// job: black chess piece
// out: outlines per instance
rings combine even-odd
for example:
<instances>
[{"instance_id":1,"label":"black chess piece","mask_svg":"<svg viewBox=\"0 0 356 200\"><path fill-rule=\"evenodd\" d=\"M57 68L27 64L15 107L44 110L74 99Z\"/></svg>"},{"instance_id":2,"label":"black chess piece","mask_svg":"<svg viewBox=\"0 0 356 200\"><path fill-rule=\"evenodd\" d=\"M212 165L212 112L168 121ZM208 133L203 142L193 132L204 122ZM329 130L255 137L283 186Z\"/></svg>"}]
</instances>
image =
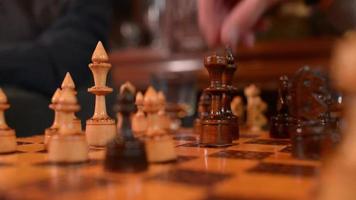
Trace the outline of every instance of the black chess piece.
<instances>
[{"instance_id":1,"label":"black chess piece","mask_svg":"<svg viewBox=\"0 0 356 200\"><path fill-rule=\"evenodd\" d=\"M289 81L287 76L281 76L280 79L280 83L278 93L278 95L277 114L271 118L271 122L270 135L273 138L289 138L290 136L290 128L293 124L293 121L290 115L289 110L288 98L289 94Z\"/></svg>"},{"instance_id":2,"label":"black chess piece","mask_svg":"<svg viewBox=\"0 0 356 200\"><path fill-rule=\"evenodd\" d=\"M118 97L118 103L116 107L116 111L121 113L122 117L122 125L115 138L107 144L107 148L105 162L105 168L110 171L114 171L135 172L146 170L148 166L148 163L145 150L145 146L143 142L135 138L132 132L130 115L136 110L135 103L135 90L131 84L125 83L120 89L120 93Z\"/></svg>"},{"instance_id":3,"label":"black chess piece","mask_svg":"<svg viewBox=\"0 0 356 200\"><path fill-rule=\"evenodd\" d=\"M201 125L200 138L199 142L201 146L206 146L221 147L231 145L234 137L230 119L226 117L224 109L224 95L229 91L227 87L223 84L223 75L227 67L227 62L226 55L222 56L215 54L204 58L204 64L209 74L210 86L203 91L211 96L210 109L208 116L201 121Z\"/></svg>"},{"instance_id":4,"label":"black chess piece","mask_svg":"<svg viewBox=\"0 0 356 200\"><path fill-rule=\"evenodd\" d=\"M323 123L328 120L327 117L330 116L330 102L329 100L332 92L330 88L327 76L323 72L306 66L299 69L291 80L290 87L290 113L293 118L300 120L303 122L316 121L319 123Z\"/></svg>"},{"instance_id":5,"label":"black chess piece","mask_svg":"<svg viewBox=\"0 0 356 200\"><path fill-rule=\"evenodd\" d=\"M231 109L231 103L232 99L237 93L237 88L233 86L233 82L234 74L237 69L237 66L234 58L232 52L231 48L227 47L225 50L225 54L227 63L226 68L223 74L222 81L223 85L227 90L227 92L223 94L222 104L223 104L222 108L222 112L225 116L226 118L230 120L230 125L233 132L233 139L238 141L239 137L239 121L238 117L234 115Z\"/></svg>"},{"instance_id":6,"label":"black chess piece","mask_svg":"<svg viewBox=\"0 0 356 200\"><path fill-rule=\"evenodd\" d=\"M325 155L330 154L330 150L335 148L340 139L337 129L337 124L331 116L331 108L333 103L332 96L333 91L331 89L327 75L321 71L307 67L303 67L297 71L290 83L290 88L289 92L290 96L289 105L289 111L294 123L289 129L291 138L292 148L292 153L293 157L304 159L318 159Z\"/></svg>"},{"instance_id":7,"label":"black chess piece","mask_svg":"<svg viewBox=\"0 0 356 200\"><path fill-rule=\"evenodd\" d=\"M200 135L202 130L202 123L201 125L202 120L208 117L210 109L211 103L211 98L209 94L203 92L200 97L198 105L198 118L195 119L194 124L194 133L198 135Z\"/></svg>"}]
</instances>

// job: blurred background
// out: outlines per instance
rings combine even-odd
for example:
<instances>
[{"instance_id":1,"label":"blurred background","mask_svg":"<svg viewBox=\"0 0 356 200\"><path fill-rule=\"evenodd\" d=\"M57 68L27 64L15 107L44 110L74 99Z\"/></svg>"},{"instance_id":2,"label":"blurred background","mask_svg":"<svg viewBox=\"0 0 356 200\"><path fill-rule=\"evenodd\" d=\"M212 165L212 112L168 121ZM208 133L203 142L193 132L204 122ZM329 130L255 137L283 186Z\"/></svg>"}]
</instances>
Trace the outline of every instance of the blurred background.
<instances>
[{"instance_id":1,"label":"blurred background","mask_svg":"<svg viewBox=\"0 0 356 200\"><path fill-rule=\"evenodd\" d=\"M116 1L110 42L112 49L110 55L111 61L115 67L112 72L113 82L117 87L128 79L142 91L151 84L157 89L163 90L167 96L169 102L183 105L188 109L187 116L195 116L197 98L202 90L208 85L208 75L203 65L203 57L215 50L208 49L199 30L197 22L197 8L195 0L127 0L125 1ZM330 17L330 13L322 9L316 9L302 1L296 0L287 2L275 7L266 14L263 21L262 29L257 32L257 41L254 47L250 48L241 46L235 47L238 69L235 75L235 84L240 90L242 96L244 87L252 83L261 88L262 92L262 98L268 103L269 107L266 115L270 116L275 111L275 107L277 94L278 78L283 75L291 75L299 68L307 65L313 68L327 69L328 61L335 38L343 33L343 25L340 21L334 24ZM182 124L190 126L192 121L191 117Z\"/></svg>"},{"instance_id":2,"label":"blurred background","mask_svg":"<svg viewBox=\"0 0 356 200\"><path fill-rule=\"evenodd\" d=\"M92 77L87 65L97 40L102 40L108 51L113 68L110 73L109 85L117 90L123 82L130 81L140 90L144 92L149 85L153 85L157 90L161 90L165 93L168 103L167 111L179 118L183 118L182 126L191 126L196 115L197 102L202 91L209 83L208 73L203 65L203 57L219 49L209 49L202 36L197 21L197 0L111 0L104 1L94 0L86 1L54 0L46 2L38 1L19 2L7 0L11 3L0 2L0 9L9 10L0 14L0 25L6 27L9 21L14 26L8 32L6 28L1 29L0 57L2 58L0 75L0 85L4 87L12 107L6 114L9 125L17 130L19 135L30 135L40 133L52 123L53 113L48 108L50 97L59 85L67 71L71 72L78 91L78 98L82 108L78 115L84 123L93 113L95 97L87 92L87 88L93 86ZM342 34L351 25L356 24L356 15L353 8L345 5L356 5L352 0L338 0L329 8L317 8L308 3L316 0L289 0L270 9L265 15L256 34L257 38L254 47L237 46L233 47L238 68L235 74L234 83L243 97L243 88L252 83L261 88L262 98L268 103L267 118L275 112L279 76L284 75L290 76L305 65L327 71L329 60L335 39ZM113 108L116 93L107 96L107 107L111 116L115 116ZM12 41L15 48L7 48ZM23 12L23 18L16 15ZM105 37L109 28L109 38ZM17 31L24 28L25 32ZM9 11L16 9L14 13ZM18 35L22 38L14 37Z\"/></svg>"}]
</instances>

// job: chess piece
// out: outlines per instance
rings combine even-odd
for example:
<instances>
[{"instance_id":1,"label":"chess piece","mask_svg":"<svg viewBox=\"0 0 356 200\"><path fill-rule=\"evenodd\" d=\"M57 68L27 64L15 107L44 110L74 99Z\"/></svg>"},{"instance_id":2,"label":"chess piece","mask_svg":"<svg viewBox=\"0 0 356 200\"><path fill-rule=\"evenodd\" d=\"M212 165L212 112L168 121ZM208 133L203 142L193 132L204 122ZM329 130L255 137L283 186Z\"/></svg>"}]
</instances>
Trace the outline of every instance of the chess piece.
<instances>
[{"instance_id":1,"label":"chess piece","mask_svg":"<svg viewBox=\"0 0 356 200\"><path fill-rule=\"evenodd\" d=\"M225 115L226 119L230 120L231 131L233 131L233 139L235 140L239 139L239 122L238 117L234 115L231 109L231 105L232 97L237 93L237 89L233 85L233 80L234 74L237 69L236 63L234 58L232 54L232 50L230 48L226 48L225 51L226 60L227 64L222 76L222 82L223 86L227 89L226 93L223 94L222 99L222 111L223 115Z\"/></svg>"},{"instance_id":2,"label":"chess piece","mask_svg":"<svg viewBox=\"0 0 356 200\"><path fill-rule=\"evenodd\" d=\"M79 163L84 162L88 160L88 147L85 136L83 133L76 128L73 119L74 113L78 111L80 107L77 102L77 99L74 91L67 87L64 87L59 97L56 107L61 116L61 121L59 129L57 134L52 136L48 144L48 158L50 162L57 163Z\"/></svg>"},{"instance_id":3,"label":"chess piece","mask_svg":"<svg viewBox=\"0 0 356 200\"><path fill-rule=\"evenodd\" d=\"M356 57L354 56L356 52L356 32L348 32L344 37L344 38L338 41L331 60L330 69L330 74L332 78L334 87L343 93L346 97L344 103L344 113L345 127L342 129L343 133L343 140L332 159L324 167L321 176L320 188L318 188L318 199L326 200L339 199L353 199L355 196L355 189L356 182L355 178L356 158L353 152L356 152L355 145L356 137L355 133L356 129L356 90L355 86L356 82L355 76L356 72Z\"/></svg>"},{"instance_id":4,"label":"chess piece","mask_svg":"<svg viewBox=\"0 0 356 200\"><path fill-rule=\"evenodd\" d=\"M16 135L14 130L8 127L7 123L6 123L4 111L10 107L10 106L7 101L7 98L3 90L0 87L0 154L3 153L11 153L16 151L17 146L16 139Z\"/></svg>"},{"instance_id":5,"label":"chess piece","mask_svg":"<svg viewBox=\"0 0 356 200\"><path fill-rule=\"evenodd\" d=\"M289 105L289 109L291 120L288 128L291 137L292 149L292 155L297 158L306 159L317 159L322 158L323 144L338 137L333 126L333 121L330 116L331 104L332 102L331 97L332 91L328 83L328 79L326 75L320 71L307 67L303 67L297 71L291 80L289 92L290 96Z\"/></svg>"},{"instance_id":6,"label":"chess piece","mask_svg":"<svg viewBox=\"0 0 356 200\"><path fill-rule=\"evenodd\" d=\"M292 120L290 116L289 109L288 99L289 93L289 81L287 76L281 76L280 79L280 83L278 91L278 99L277 110L277 114L271 118L271 122L270 135L273 138L289 138L290 136L290 131L289 129L292 124Z\"/></svg>"},{"instance_id":7,"label":"chess piece","mask_svg":"<svg viewBox=\"0 0 356 200\"><path fill-rule=\"evenodd\" d=\"M135 109L135 89L130 83L126 83L120 87L120 93L118 97L118 103L115 109L121 114L122 118L122 125L115 138L110 141L107 146L105 161L105 169L112 171L127 171L134 172L146 170L148 166L144 143L134 137L132 132L131 125L131 116Z\"/></svg>"},{"instance_id":8,"label":"chess piece","mask_svg":"<svg viewBox=\"0 0 356 200\"><path fill-rule=\"evenodd\" d=\"M44 143L46 148L47 148L49 140L53 135L57 134L60 126L60 120L61 122L60 116L60 112L57 110L56 106L57 106L60 95L61 90L62 89L58 88L57 89L52 97L51 102L50 106L48 107L54 111L54 118L53 122L51 126L45 130Z\"/></svg>"},{"instance_id":9,"label":"chess piece","mask_svg":"<svg viewBox=\"0 0 356 200\"><path fill-rule=\"evenodd\" d=\"M160 133L164 134L165 130L161 128L160 121L159 123L158 113L160 108L160 104L157 91L151 86L147 89L147 90L144 96L143 105L143 109L146 114L147 114L147 128L146 135L153 135L154 132L156 134Z\"/></svg>"},{"instance_id":10,"label":"chess piece","mask_svg":"<svg viewBox=\"0 0 356 200\"><path fill-rule=\"evenodd\" d=\"M157 95L158 99L159 106L158 117L158 122L161 126L161 129L164 129L168 134L170 131L170 126L171 122L169 117L166 113L165 111L166 105L166 99L162 91L159 91Z\"/></svg>"},{"instance_id":11,"label":"chess piece","mask_svg":"<svg viewBox=\"0 0 356 200\"><path fill-rule=\"evenodd\" d=\"M204 64L209 74L210 86L203 91L211 96L211 102L210 111L207 117L201 121L202 127L200 134L200 146L224 146L231 145L234 137L234 131L231 125L231 119L225 116L224 109L226 105L223 104L223 98L224 94L228 93L228 88L223 85L223 73L225 72L227 65L227 61L226 56L219 56L215 54L210 56L205 57Z\"/></svg>"},{"instance_id":12,"label":"chess piece","mask_svg":"<svg viewBox=\"0 0 356 200\"><path fill-rule=\"evenodd\" d=\"M73 80L69 72L67 72L61 86L62 90L63 88L67 88L74 92L75 96L77 93L75 89L75 85ZM74 125L77 132L82 132L81 121L81 120L77 118L75 114L73 112L73 117L72 115Z\"/></svg>"},{"instance_id":13,"label":"chess piece","mask_svg":"<svg viewBox=\"0 0 356 200\"><path fill-rule=\"evenodd\" d=\"M265 112L267 108L267 103L263 102L259 95L260 95L260 90L253 84L245 88L244 92L247 99L247 125L249 129L253 132L257 132L261 131L262 127L266 125L267 124L267 120L263 113Z\"/></svg>"},{"instance_id":14,"label":"chess piece","mask_svg":"<svg viewBox=\"0 0 356 200\"><path fill-rule=\"evenodd\" d=\"M175 151L175 147L174 142L172 136L168 135L167 131L161 123L159 115L160 108L162 107L161 104L159 94L153 87L149 87L144 95L143 108L147 115L147 130L144 138L145 142L148 161L155 163L167 162L176 160L177 156Z\"/></svg>"},{"instance_id":15,"label":"chess piece","mask_svg":"<svg viewBox=\"0 0 356 200\"><path fill-rule=\"evenodd\" d=\"M98 146L102 147L106 145L116 134L116 129L115 120L109 117L107 113L106 108L105 96L113 91L112 88L106 87L106 80L108 72L112 65L108 61L108 56L101 42L98 42L92 56L92 63L88 65L93 74L94 78L95 86L88 89L89 92L96 95L95 102L95 109L94 114L91 119L87 120L86 125L86 134L89 146Z\"/></svg>"},{"instance_id":16,"label":"chess piece","mask_svg":"<svg viewBox=\"0 0 356 200\"><path fill-rule=\"evenodd\" d=\"M209 94L203 92L200 97L198 105L198 118L195 120L194 125L194 132L196 135L200 135L202 130L202 123L201 125L202 120L203 120L208 117L210 111L210 107L211 101L210 95L207 95Z\"/></svg>"},{"instance_id":17,"label":"chess piece","mask_svg":"<svg viewBox=\"0 0 356 200\"><path fill-rule=\"evenodd\" d=\"M154 133L151 135L146 137L145 140L147 156L148 161L152 163L162 163L175 161L177 158L174 142L172 136L169 135L165 133L164 134L160 133Z\"/></svg>"},{"instance_id":18,"label":"chess piece","mask_svg":"<svg viewBox=\"0 0 356 200\"><path fill-rule=\"evenodd\" d=\"M331 90L328 83L327 75L318 70L311 69L311 68L307 66L299 69L296 73L291 81L290 92L290 113L293 118L303 121L318 121L322 123L329 121L330 111L330 106Z\"/></svg>"},{"instance_id":19,"label":"chess piece","mask_svg":"<svg viewBox=\"0 0 356 200\"><path fill-rule=\"evenodd\" d=\"M132 129L134 134L138 136L144 135L147 129L147 120L145 114L143 110L143 95L140 91L136 94L136 98L135 103L137 107L137 112L133 115L132 120Z\"/></svg>"},{"instance_id":20,"label":"chess piece","mask_svg":"<svg viewBox=\"0 0 356 200\"><path fill-rule=\"evenodd\" d=\"M337 43L334 54L331 64L330 73L334 87L340 92L342 93L345 98L338 99L344 102L337 102L343 104L338 106L344 107L342 110L346 126L344 132L350 135L344 135L350 138L353 134L350 133L355 129L353 121L355 121L355 116L354 111L356 106L354 94L356 93L353 84L355 83L355 79L354 74L349 73L354 73L354 69L353 65L355 62L355 57L352 55L355 51L356 36L356 32L348 32L344 37L344 38ZM327 94L323 93L324 96L330 96ZM328 108L324 110L330 111ZM326 92L330 94L330 91ZM321 98L324 100L327 98ZM345 137L345 142L347 139Z\"/></svg>"},{"instance_id":21,"label":"chess piece","mask_svg":"<svg viewBox=\"0 0 356 200\"><path fill-rule=\"evenodd\" d=\"M231 109L234 115L238 117L239 125L243 124L244 120L245 110L243 101L242 97L238 96L235 96L231 102Z\"/></svg>"}]
</instances>

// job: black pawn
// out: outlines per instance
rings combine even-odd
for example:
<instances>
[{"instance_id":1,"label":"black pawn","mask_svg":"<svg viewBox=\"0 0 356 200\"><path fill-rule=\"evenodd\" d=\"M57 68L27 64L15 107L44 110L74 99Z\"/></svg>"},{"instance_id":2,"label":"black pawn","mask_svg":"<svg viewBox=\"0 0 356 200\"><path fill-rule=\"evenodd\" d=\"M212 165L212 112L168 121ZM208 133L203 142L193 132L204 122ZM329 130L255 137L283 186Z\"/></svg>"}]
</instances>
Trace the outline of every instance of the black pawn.
<instances>
[{"instance_id":1,"label":"black pawn","mask_svg":"<svg viewBox=\"0 0 356 200\"><path fill-rule=\"evenodd\" d=\"M108 143L107 148L105 162L105 168L110 171L127 172L137 172L146 170L148 166L144 143L134 137L132 133L130 115L136 110L135 101L135 92L133 88L130 84L124 84L120 89L120 93L118 97L118 103L116 107L116 111L121 113L122 117L122 125L117 136L113 140Z\"/></svg>"},{"instance_id":2,"label":"black pawn","mask_svg":"<svg viewBox=\"0 0 356 200\"><path fill-rule=\"evenodd\" d=\"M290 117L289 110L288 100L289 92L289 84L288 77L286 76L281 76L280 79L280 84L278 94L277 114L271 118L271 122L270 135L273 138L289 138L290 136L290 129L294 124L292 118Z\"/></svg>"}]
</instances>

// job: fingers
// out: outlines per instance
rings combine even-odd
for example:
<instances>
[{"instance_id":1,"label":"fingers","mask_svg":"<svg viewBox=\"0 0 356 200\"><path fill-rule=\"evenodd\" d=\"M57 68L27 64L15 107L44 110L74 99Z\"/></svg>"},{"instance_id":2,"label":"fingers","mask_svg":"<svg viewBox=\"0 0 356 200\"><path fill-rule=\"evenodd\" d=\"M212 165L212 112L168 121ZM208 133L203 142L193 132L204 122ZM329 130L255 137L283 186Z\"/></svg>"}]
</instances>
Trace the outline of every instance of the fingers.
<instances>
[{"instance_id":1,"label":"fingers","mask_svg":"<svg viewBox=\"0 0 356 200\"><path fill-rule=\"evenodd\" d=\"M214 13L213 6L213 2L210 0L198 0L198 20L200 28L201 31L205 39L209 46L213 47L214 46L218 44L220 32L219 34L219 27L215 26L217 25L209 22L211 17Z\"/></svg>"},{"instance_id":2,"label":"fingers","mask_svg":"<svg viewBox=\"0 0 356 200\"><path fill-rule=\"evenodd\" d=\"M239 41L241 41L248 46L253 45L254 41L254 37L251 31L254 26L262 15L272 4L276 2L276 0L244 0L234 7L230 14L226 18L222 26L221 31L221 42L226 45L233 47L237 45Z\"/></svg>"},{"instance_id":3,"label":"fingers","mask_svg":"<svg viewBox=\"0 0 356 200\"><path fill-rule=\"evenodd\" d=\"M228 12L227 13L227 8L224 4L225 0L198 0L198 20L201 32L205 38L205 39L210 47L213 47L217 45L221 42L220 39L220 35L222 23L224 19Z\"/></svg>"}]
</instances>

